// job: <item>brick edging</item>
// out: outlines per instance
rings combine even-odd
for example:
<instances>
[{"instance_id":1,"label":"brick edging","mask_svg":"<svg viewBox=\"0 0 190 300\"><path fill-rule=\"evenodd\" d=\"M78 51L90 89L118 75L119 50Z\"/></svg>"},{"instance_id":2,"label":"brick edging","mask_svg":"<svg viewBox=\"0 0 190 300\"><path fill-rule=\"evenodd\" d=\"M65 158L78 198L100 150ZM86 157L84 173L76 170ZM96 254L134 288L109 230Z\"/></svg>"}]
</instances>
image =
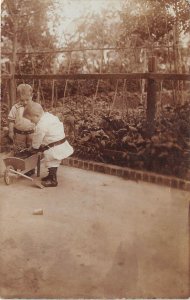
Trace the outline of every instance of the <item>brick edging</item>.
<instances>
[{"instance_id":1,"label":"brick edging","mask_svg":"<svg viewBox=\"0 0 190 300\"><path fill-rule=\"evenodd\" d=\"M122 177L125 179L136 180L134 181L141 180L146 182L155 183L160 185L164 185L169 187L176 188L188 191L190 191L190 181L185 180L178 178L154 173L145 171L141 171L132 169L125 167L116 166L114 165L84 160L79 159L74 157L70 157L66 159L65 158L62 162L62 166L63 165L71 166L83 169L88 170L99 172L106 174Z\"/></svg>"}]
</instances>

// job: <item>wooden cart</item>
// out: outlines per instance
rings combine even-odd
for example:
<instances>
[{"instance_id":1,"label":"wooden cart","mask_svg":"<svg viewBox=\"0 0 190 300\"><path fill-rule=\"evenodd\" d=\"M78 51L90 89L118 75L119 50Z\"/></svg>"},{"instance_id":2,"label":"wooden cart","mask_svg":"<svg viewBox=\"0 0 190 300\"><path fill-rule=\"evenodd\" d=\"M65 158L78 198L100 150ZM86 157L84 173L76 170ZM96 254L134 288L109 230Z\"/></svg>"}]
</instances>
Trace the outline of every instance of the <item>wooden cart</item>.
<instances>
[{"instance_id":1,"label":"wooden cart","mask_svg":"<svg viewBox=\"0 0 190 300\"><path fill-rule=\"evenodd\" d=\"M12 181L12 179L16 177L17 178L21 176L31 180L34 181L36 181L34 179L26 175L25 174L33 169L35 169L37 166L37 177L41 176L40 175L40 165L41 153L36 153L26 158L14 157L10 157L6 158L3 160L5 164L6 168L5 172L4 173L4 180L7 185L10 185ZM40 187L42 187L38 185L40 184L37 185Z\"/></svg>"}]
</instances>

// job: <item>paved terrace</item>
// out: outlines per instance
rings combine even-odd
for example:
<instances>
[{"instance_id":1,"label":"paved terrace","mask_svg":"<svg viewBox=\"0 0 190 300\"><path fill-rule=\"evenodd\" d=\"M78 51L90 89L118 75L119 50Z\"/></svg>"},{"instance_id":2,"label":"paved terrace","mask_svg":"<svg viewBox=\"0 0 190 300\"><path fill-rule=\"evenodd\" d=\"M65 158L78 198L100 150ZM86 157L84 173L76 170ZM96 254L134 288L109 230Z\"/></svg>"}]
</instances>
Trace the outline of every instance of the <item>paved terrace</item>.
<instances>
[{"instance_id":1,"label":"paved terrace","mask_svg":"<svg viewBox=\"0 0 190 300\"><path fill-rule=\"evenodd\" d=\"M147 298L187 298L189 294L189 223L188 219L190 194L189 192L148 183L125 180L115 176L102 174L66 166L61 166L59 170L59 184L57 188L38 189L27 179L19 178L10 186L5 185L2 178L0 178L0 235L1 243L0 266L0 297L5 298ZM43 215L33 215L34 209L43 209Z\"/></svg>"}]
</instances>

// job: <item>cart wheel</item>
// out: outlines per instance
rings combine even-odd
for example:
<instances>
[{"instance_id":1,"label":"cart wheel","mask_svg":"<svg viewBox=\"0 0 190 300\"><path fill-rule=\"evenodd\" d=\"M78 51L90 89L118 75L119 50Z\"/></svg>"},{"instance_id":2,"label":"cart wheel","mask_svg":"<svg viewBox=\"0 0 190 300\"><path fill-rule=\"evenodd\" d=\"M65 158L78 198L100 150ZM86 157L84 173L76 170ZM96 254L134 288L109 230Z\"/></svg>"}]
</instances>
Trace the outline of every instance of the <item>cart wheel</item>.
<instances>
[{"instance_id":1,"label":"cart wheel","mask_svg":"<svg viewBox=\"0 0 190 300\"><path fill-rule=\"evenodd\" d=\"M7 185L10 185L12 181L11 178L12 180L11 176L12 178L11 174L10 169L13 169L14 171L14 167L10 165L8 166L7 166L5 171L4 174L4 180Z\"/></svg>"}]
</instances>

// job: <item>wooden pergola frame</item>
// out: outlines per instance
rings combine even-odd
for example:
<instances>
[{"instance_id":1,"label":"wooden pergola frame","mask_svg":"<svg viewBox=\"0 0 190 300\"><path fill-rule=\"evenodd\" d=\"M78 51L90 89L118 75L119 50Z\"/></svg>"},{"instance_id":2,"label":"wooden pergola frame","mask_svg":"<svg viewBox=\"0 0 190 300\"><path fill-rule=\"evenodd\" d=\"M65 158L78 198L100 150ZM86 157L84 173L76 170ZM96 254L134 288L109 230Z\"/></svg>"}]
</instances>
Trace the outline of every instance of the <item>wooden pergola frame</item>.
<instances>
[{"instance_id":1,"label":"wooden pergola frame","mask_svg":"<svg viewBox=\"0 0 190 300\"><path fill-rule=\"evenodd\" d=\"M72 80L89 80L96 79L96 80L100 79L104 80L109 79L117 79L136 80L140 79L165 80L171 80L190 81L190 74L168 73L162 73L148 72L146 73L96 73L86 74L88 73L82 74L29 74L16 74L14 75L14 79L24 79L28 80L32 79L47 80L67 80L65 79ZM9 74L7 74L0 77L3 79L13 79L13 75Z\"/></svg>"},{"instance_id":2,"label":"wooden pergola frame","mask_svg":"<svg viewBox=\"0 0 190 300\"><path fill-rule=\"evenodd\" d=\"M190 81L190 74L168 73L156 73L156 58L152 56L149 60L148 67L149 72L141 73L104 73L82 74L15 74L12 72L10 67L10 74L2 75L1 79L9 79L11 88L14 86L15 79L31 80L35 79L42 80L94 80L92 79L98 80L102 79L103 80L113 79L118 80L120 79L125 80L134 80L145 79L147 82L147 108L146 112L147 120L147 133L150 137L153 134L155 126L156 102L156 85L157 81L167 80L178 81ZM15 100L11 99L11 103L13 104ZM13 91L9 94L13 95Z\"/></svg>"}]
</instances>

